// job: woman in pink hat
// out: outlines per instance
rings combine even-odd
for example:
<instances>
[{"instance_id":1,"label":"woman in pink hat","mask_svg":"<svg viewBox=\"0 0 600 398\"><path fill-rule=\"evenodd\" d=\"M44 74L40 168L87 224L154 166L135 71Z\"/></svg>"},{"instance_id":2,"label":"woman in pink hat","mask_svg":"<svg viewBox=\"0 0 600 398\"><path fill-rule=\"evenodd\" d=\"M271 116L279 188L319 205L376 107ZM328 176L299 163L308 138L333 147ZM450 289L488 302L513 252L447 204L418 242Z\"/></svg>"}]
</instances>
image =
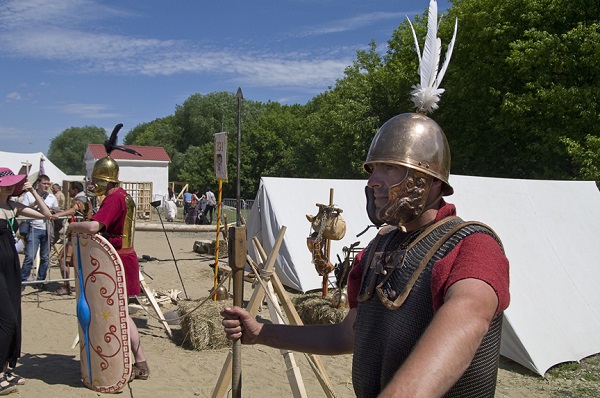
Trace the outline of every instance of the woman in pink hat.
<instances>
[{"instance_id":1,"label":"woman in pink hat","mask_svg":"<svg viewBox=\"0 0 600 398\"><path fill-rule=\"evenodd\" d=\"M51 213L43 200L27 181L25 175L15 175L10 169L0 167L0 364L2 368L0 375L0 395L4 395L16 389L17 385L24 384L24 379L9 371L9 367L14 368L20 355L21 343L21 274L18 254L16 249L18 224L16 219L18 215L39 219L47 219L51 218ZM28 207L10 198L18 196L24 191L28 191L33 194L39 207L40 211Z\"/></svg>"}]
</instances>

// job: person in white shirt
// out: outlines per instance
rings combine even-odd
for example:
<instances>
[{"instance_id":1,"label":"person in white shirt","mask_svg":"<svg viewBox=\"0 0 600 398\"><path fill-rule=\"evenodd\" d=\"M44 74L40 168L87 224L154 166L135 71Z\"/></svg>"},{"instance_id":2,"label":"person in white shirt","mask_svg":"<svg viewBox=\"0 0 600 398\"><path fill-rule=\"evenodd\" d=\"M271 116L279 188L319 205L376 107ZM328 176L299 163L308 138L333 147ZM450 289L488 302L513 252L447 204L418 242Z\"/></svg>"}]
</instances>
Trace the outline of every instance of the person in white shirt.
<instances>
[{"instance_id":1,"label":"person in white shirt","mask_svg":"<svg viewBox=\"0 0 600 398\"><path fill-rule=\"evenodd\" d=\"M49 222L42 220L33 220L26 238L25 255L21 271L21 281L24 282L29 279L34 259L39 247L40 253L40 258L39 267L37 275L37 281L45 281L49 263L50 246L50 242L52 227ZM41 174L36 182L36 190L39 196L43 198L45 203L49 209L55 211L60 210L58 202L55 196L49 192L51 185L50 179L47 175ZM22 202L25 206L35 207L37 204L33 195L28 191L24 196ZM44 290L44 285L38 282L37 287Z\"/></svg>"},{"instance_id":2,"label":"person in white shirt","mask_svg":"<svg viewBox=\"0 0 600 398\"><path fill-rule=\"evenodd\" d=\"M214 194L208 186L206 189L205 197L207 202L205 210L205 215L209 217L209 223L212 224L213 220L213 212L217 204L216 199Z\"/></svg>"}]
</instances>

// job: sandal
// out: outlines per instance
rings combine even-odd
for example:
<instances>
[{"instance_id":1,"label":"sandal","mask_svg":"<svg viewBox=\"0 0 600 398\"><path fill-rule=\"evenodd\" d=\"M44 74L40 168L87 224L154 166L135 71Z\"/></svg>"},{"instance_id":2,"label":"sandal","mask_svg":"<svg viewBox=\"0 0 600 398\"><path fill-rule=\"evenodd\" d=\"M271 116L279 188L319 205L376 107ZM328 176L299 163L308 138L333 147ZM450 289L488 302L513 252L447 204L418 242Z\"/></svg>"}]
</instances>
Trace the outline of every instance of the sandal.
<instances>
[{"instance_id":1,"label":"sandal","mask_svg":"<svg viewBox=\"0 0 600 398\"><path fill-rule=\"evenodd\" d=\"M135 363L133 366L133 370L134 378L136 379L147 380L149 376L150 373L149 368L146 361L142 361L144 362Z\"/></svg>"},{"instance_id":2,"label":"sandal","mask_svg":"<svg viewBox=\"0 0 600 398\"><path fill-rule=\"evenodd\" d=\"M64 287L61 287L55 291L54 290L53 295L63 296L64 295L70 295L72 294L71 290L63 286Z\"/></svg>"},{"instance_id":3,"label":"sandal","mask_svg":"<svg viewBox=\"0 0 600 398\"><path fill-rule=\"evenodd\" d=\"M12 371L9 371L5 372L5 379L10 383L16 385L24 385L26 381L26 379L11 372Z\"/></svg>"},{"instance_id":4,"label":"sandal","mask_svg":"<svg viewBox=\"0 0 600 398\"><path fill-rule=\"evenodd\" d=\"M17 392L17 385L12 383L8 381L5 374L4 373L0 379L0 396L7 395L13 392Z\"/></svg>"}]
</instances>

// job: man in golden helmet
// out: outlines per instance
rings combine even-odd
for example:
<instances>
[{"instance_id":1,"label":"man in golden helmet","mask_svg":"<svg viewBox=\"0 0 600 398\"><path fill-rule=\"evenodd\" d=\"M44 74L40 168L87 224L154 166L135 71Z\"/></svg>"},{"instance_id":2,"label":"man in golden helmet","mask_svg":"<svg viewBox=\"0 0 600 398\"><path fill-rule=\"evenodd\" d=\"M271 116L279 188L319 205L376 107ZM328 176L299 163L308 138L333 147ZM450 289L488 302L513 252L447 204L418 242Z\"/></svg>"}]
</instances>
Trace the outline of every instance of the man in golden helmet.
<instances>
[{"instance_id":1,"label":"man in golden helmet","mask_svg":"<svg viewBox=\"0 0 600 398\"><path fill-rule=\"evenodd\" d=\"M97 161L94 166L92 173L92 183L95 187L93 192L99 196L105 196L97 212L87 221L72 223L68 227L69 232L100 234L107 239L117 251L125 269L125 275L128 297L140 294L141 289L140 285L138 257L133 247L135 210L135 203L129 194L119 186L119 167L117 163L110 155L113 149L118 149L142 156L132 149L121 147L116 145L117 134L123 124L118 124L105 144L107 156ZM135 323L129 317L129 324L131 340L131 348L135 358L132 377L145 380L149 375L149 370L140 341L140 337Z\"/></svg>"},{"instance_id":2,"label":"man in golden helmet","mask_svg":"<svg viewBox=\"0 0 600 398\"><path fill-rule=\"evenodd\" d=\"M222 310L224 331L230 340L241 339L244 344L265 344L278 348L327 355L353 353L352 381L356 397L493 397L495 390L503 313L509 304L508 263L499 240L490 228L478 222L465 222L457 217L454 205L445 202L442 196L454 193L449 181L450 152L444 132L427 114L435 109L443 89L439 88L456 36L456 29L443 65L438 69L440 41L437 37L437 2L430 0L427 37L422 57L419 53L421 83L411 92L418 112L397 115L380 127L373 140L364 165L370 175L366 189L368 215L377 226L383 226L377 235L355 259L348 281L349 312L341 323L330 325L293 326L258 323L248 312L234 306Z\"/></svg>"}]
</instances>

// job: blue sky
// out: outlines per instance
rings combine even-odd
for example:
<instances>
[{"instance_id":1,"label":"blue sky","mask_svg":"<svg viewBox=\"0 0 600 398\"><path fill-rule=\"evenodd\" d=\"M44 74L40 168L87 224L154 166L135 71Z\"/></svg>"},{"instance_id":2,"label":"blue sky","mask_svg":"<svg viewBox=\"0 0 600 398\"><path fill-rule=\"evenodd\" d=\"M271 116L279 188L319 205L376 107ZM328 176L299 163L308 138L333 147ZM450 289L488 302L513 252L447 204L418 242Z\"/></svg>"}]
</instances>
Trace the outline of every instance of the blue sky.
<instances>
[{"instance_id":1,"label":"blue sky","mask_svg":"<svg viewBox=\"0 0 600 398\"><path fill-rule=\"evenodd\" d=\"M136 0L105 1L95 0L0 0L0 150L14 152L47 152L51 140L67 128L91 125L105 128L110 133L115 123L124 122L121 138L136 125L169 115L192 94L242 90L245 98L258 101L277 101L283 104L304 103L333 85L355 58L356 49L366 49L373 38L382 50L393 31L406 16L411 18L425 10L430 0L266 0L262 1ZM439 0L440 12L448 6L448 1Z\"/></svg>"}]
</instances>

